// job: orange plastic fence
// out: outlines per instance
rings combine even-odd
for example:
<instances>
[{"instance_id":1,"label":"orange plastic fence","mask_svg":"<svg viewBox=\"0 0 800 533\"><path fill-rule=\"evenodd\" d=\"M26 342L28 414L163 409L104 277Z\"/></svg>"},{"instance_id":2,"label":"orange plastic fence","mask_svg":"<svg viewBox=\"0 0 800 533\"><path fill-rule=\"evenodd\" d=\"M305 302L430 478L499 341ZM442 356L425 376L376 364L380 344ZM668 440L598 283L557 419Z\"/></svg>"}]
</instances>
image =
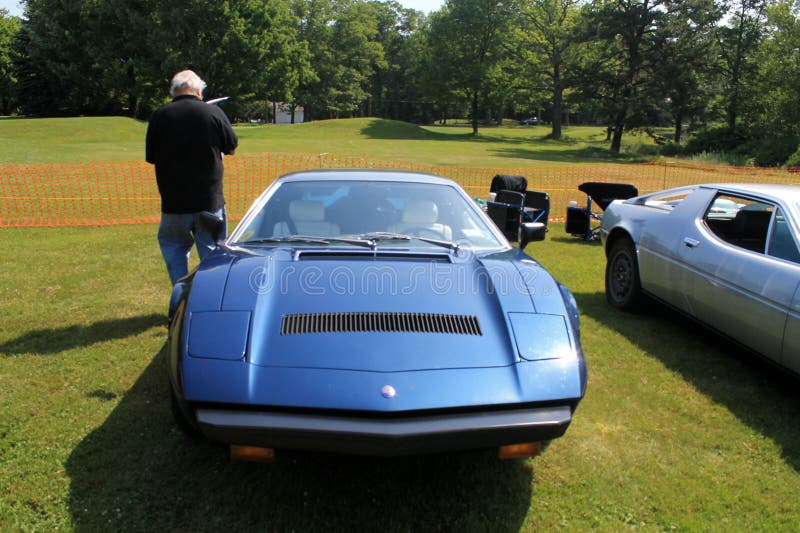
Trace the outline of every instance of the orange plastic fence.
<instances>
[{"instance_id":1,"label":"orange plastic fence","mask_svg":"<svg viewBox=\"0 0 800 533\"><path fill-rule=\"evenodd\" d=\"M461 184L472 197L487 198L492 177L497 174L518 174L528 178L528 189L548 192L551 197L552 219L563 217L567 203L573 199L582 204L586 197L577 190L578 185L587 181L619 182L635 184L641 194L680 185L708 182L747 182L800 183L800 175L786 171L731 167L704 167L680 164L577 164L514 168L486 168L430 165L325 154L268 153L251 155L239 155L226 159L225 193L231 220L240 218L258 194L277 177L292 171L320 168L374 168L422 171L450 178ZM152 166L144 162L125 162L60 164L0 165L0 227L104 225L117 224L156 223L159 219L160 203Z\"/></svg>"}]
</instances>

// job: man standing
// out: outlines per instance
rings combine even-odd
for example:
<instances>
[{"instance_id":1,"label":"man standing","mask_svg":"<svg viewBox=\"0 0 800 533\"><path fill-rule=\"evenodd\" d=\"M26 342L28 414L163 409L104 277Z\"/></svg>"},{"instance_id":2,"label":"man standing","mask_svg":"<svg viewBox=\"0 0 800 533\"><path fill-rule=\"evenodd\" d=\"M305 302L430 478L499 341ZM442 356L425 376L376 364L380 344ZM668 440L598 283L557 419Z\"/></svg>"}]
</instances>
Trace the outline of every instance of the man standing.
<instances>
[{"instance_id":1,"label":"man standing","mask_svg":"<svg viewBox=\"0 0 800 533\"><path fill-rule=\"evenodd\" d=\"M200 212L209 211L224 219L223 238L228 233L223 192L223 173L222 154L232 155L237 148L238 140L225 113L215 105L208 105L201 99L206 83L191 70L183 70L172 78L170 91L173 101L157 109L150 118L146 138L146 161L155 165L156 177L161 199L161 220L158 232L158 240L172 284L188 273L188 261L193 242L195 243L201 260L215 248L214 238L198 223Z\"/></svg>"}]
</instances>

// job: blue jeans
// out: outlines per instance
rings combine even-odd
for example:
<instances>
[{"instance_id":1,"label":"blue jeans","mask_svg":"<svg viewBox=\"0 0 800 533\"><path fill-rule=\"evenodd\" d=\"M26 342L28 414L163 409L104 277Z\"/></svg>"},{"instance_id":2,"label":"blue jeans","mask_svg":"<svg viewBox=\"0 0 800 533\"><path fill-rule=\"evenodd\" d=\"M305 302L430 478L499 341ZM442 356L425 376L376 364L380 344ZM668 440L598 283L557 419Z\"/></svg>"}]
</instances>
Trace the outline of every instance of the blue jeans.
<instances>
[{"instance_id":1,"label":"blue jeans","mask_svg":"<svg viewBox=\"0 0 800 533\"><path fill-rule=\"evenodd\" d=\"M173 285L182 277L188 274L188 265L192 244L196 244L199 257L201 261L212 251L217 247L213 238L199 223L199 213L179 214L162 213L161 219L158 231L158 240L170 279ZM222 217L225 222L221 239L227 238L227 216L224 208L212 213Z\"/></svg>"}]
</instances>

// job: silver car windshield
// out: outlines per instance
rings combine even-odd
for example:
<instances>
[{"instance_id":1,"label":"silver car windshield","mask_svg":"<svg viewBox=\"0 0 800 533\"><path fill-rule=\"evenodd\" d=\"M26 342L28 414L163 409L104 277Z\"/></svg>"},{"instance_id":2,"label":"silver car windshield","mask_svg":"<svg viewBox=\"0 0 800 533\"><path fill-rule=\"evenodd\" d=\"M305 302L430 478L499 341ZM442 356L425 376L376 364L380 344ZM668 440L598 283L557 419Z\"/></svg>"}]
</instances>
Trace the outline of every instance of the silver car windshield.
<instances>
[{"instance_id":1,"label":"silver car windshield","mask_svg":"<svg viewBox=\"0 0 800 533\"><path fill-rule=\"evenodd\" d=\"M237 230L236 244L247 246L294 245L358 246L362 240L382 247L449 247L450 242L476 250L496 248L505 246L478 214L476 206L449 185L411 182L327 181L291 181L282 184L249 220L242 231Z\"/></svg>"}]
</instances>

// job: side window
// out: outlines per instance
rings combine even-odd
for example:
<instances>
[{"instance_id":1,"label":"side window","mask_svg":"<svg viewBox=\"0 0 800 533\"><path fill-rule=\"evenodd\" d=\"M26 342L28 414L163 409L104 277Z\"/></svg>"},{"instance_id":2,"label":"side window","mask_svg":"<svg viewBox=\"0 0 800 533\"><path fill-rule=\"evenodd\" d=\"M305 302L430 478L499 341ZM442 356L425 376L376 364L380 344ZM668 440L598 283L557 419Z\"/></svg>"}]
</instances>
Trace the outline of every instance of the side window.
<instances>
[{"instance_id":1,"label":"side window","mask_svg":"<svg viewBox=\"0 0 800 533\"><path fill-rule=\"evenodd\" d=\"M649 197L645 203L646 206L669 210L673 209L690 194L694 192L694 188L690 189L686 189L679 191L674 191L669 193L658 195L653 195Z\"/></svg>"},{"instance_id":2,"label":"side window","mask_svg":"<svg viewBox=\"0 0 800 533\"><path fill-rule=\"evenodd\" d=\"M721 239L733 245L752 251L761 253L765 252L770 224L775 207L771 204L753 199L725 194L718 194L704 215L704 222L711 231Z\"/></svg>"},{"instance_id":3,"label":"side window","mask_svg":"<svg viewBox=\"0 0 800 533\"><path fill-rule=\"evenodd\" d=\"M771 256L783 259L797 263L800 263L800 255L789 224L784 214L780 208L777 208L775 215L772 232L769 243L768 254Z\"/></svg>"}]
</instances>

